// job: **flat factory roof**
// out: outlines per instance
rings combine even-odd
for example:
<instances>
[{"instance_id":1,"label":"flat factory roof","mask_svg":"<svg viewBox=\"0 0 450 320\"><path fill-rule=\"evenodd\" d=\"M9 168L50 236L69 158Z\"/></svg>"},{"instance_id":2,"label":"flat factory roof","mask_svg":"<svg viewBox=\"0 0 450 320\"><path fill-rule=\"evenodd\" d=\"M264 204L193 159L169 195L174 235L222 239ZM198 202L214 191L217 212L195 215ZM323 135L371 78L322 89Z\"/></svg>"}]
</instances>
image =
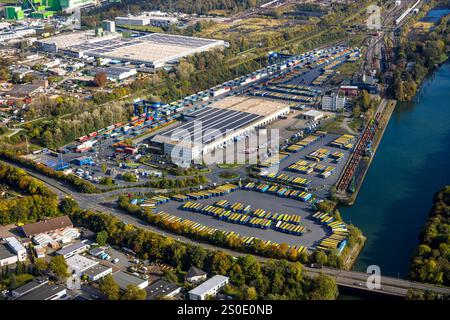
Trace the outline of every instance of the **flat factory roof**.
<instances>
[{"instance_id":1,"label":"flat factory roof","mask_svg":"<svg viewBox=\"0 0 450 320\"><path fill-rule=\"evenodd\" d=\"M5 243L0 243L0 260L1 260L9 258L16 256L16 252L15 254L12 249Z\"/></svg>"},{"instance_id":2,"label":"flat factory roof","mask_svg":"<svg viewBox=\"0 0 450 320\"><path fill-rule=\"evenodd\" d=\"M258 121L280 110L288 107L288 104L256 98L242 97L227 97L208 106L186 115L191 119L186 122L153 138L153 142L166 143L173 143L179 140L185 139L187 135L191 136L194 143L201 143L203 138L203 143L208 143L214 140L216 136L223 135L228 131L232 131L249 126ZM195 130L202 132L196 136Z\"/></svg>"},{"instance_id":3,"label":"flat factory roof","mask_svg":"<svg viewBox=\"0 0 450 320\"><path fill-rule=\"evenodd\" d=\"M99 264L99 262L85 257L78 254L74 254L76 255L70 257L66 259L66 262L68 266L71 270L76 271L82 272L98 264Z\"/></svg>"},{"instance_id":4,"label":"flat factory roof","mask_svg":"<svg viewBox=\"0 0 450 320\"><path fill-rule=\"evenodd\" d=\"M65 255L79 249L86 247L86 248L90 246L85 243L81 242L77 242L75 243L64 247L58 251L57 252L58 255Z\"/></svg>"},{"instance_id":5,"label":"flat factory roof","mask_svg":"<svg viewBox=\"0 0 450 320\"><path fill-rule=\"evenodd\" d=\"M212 289L228 280L230 278L220 275L216 275L211 278L207 280L195 288L189 291L190 294L194 294L200 296L201 296L208 293Z\"/></svg>"},{"instance_id":6,"label":"flat factory roof","mask_svg":"<svg viewBox=\"0 0 450 320\"><path fill-rule=\"evenodd\" d=\"M150 285L146 288L147 294L147 299L150 300L154 300L158 298L158 296L165 296L170 295L174 292L180 289L180 287L174 283L172 283L162 279L159 279Z\"/></svg>"},{"instance_id":7,"label":"flat factory roof","mask_svg":"<svg viewBox=\"0 0 450 320\"><path fill-rule=\"evenodd\" d=\"M84 274L89 276L94 277L108 270L112 269L111 267L103 266L105 265L98 264L88 269L83 272Z\"/></svg>"},{"instance_id":8,"label":"flat factory roof","mask_svg":"<svg viewBox=\"0 0 450 320\"><path fill-rule=\"evenodd\" d=\"M148 35L132 38L126 38L112 37L103 40L101 36L94 41L75 42L71 45L66 46L64 49L75 52L82 52L86 55L91 56L101 57L145 63L151 63L156 64L177 59L198 52L207 50L211 48L225 45L224 40L219 40L158 33L153 33Z\"/></svg>"},{"instance_id":9,"label":"flat factory roof","mask_svg":"<svg viewBox=\"0 0 450 320\"><path fill-rule=\"evenodd\" d=\"M96 37L94 30L90 30L86 31L82 31L66 33L62 33L62 34L37 41L42 44L51 44L55 45L60 49L64 49L68 47L73 46L79 45L85 43L92 43L97 42L102 40L104 41L108 39L110 40L115 39L120 37L120 34L112 33L102 37Z\"/></svg>"},{"instance_id":10,"label":"flat factory roof","mask_svg":"<svg viewBox=\"0 0 450 320\"><path fill-rule=\"evenodd\" d=\"M125 290L128 285L135 285L139 286L143 283L148 281L129 273L121 271L120 271L118 272L117 272L112 275L114 279L117 283L121 289Z\"/></svg>"},{"instance_id":11,"label":"flat factory roof","mask_svg":"<svg viewBox=\"0 0 450 320\"><path fill-rule=\"evenodd\" d=\"M57 285L51 284L47 284L42 286L41 286L22 296L17 299L18 300L46 300L50 299L54 296L59 294L66 290L64 287Z\"/></svg>"},{"instance_id":12,"label":"flat factory roof","mask_svg":"<svg viewBox=\"0 0 450 320\"><path fill-rule=\"evenodd\" d=\"M302 113L303 115L315 117L318 116L323 115L323 112L315 110L309 110L307 111Z\"/></svg>"}]
</instances>

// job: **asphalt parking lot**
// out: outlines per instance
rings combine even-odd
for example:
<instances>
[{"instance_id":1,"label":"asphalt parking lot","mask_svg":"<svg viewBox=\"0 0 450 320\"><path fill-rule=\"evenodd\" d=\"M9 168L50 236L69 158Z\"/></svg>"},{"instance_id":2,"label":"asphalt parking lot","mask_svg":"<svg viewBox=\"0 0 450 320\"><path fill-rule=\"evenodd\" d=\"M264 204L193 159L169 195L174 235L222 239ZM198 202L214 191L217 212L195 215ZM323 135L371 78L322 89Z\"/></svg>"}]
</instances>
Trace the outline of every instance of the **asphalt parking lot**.
<instances>
[{"instance_id":1,"label":"asphalt parking lot","mask_svg":"<svg viewBox=\"0 0 450 320\"><path fill-rule=\"evenodd\" d=\"M302 245L310 248L314 247L315 243L326 235L325 229L320 225L309 219L304 219L314 212L309 207L308 203L286 198L281 198L270 194L244 190L239 190L224 196L198 200L198 202L205 204L210 204L223 199L227 199L230 203L237 202L251 205L253 210L260 208L268 211L298 215L302 216L302 220L301 225L305 226L307 230L302 236L297 236L284 233L271 229L266 230L222 221L207 215L179 209L184 203L175 201L171 201L158 207L159 210L187 219L200 223L207 226L226 231L233 231L243 236L251 236L256 237L262 240L268 240L279 243L286 243L290 245Z\"/></svg>"},{"instance_id":2,"label":"asphalt parking lot","mask_svg":"<svg viewBox=\"0 0 450 320\"><path fill-rule=\"evenodd\" d=\"M290 153L290 156L282 161L279 166L279 173L283 173L292 176L305 178L311 180L311 187L314 188L320 187L320 189L311 193L319 197L324 197L328 194L328 190L336 183L348 160L351 152L348 150L340 149L327 145L341 135L335 134L327 134L325 137L315 142L296 153ZM344 156L339 163L332 163L333 159L328 157L318 163L335 167L336 169L335 173L325 179L318 176L318 173L314 172L310 174L302 174L286 170L288 167L298 161L305 160L305 156L320 148L324 148L330 150L330 154L336 151L344 152Z\"/></svg>"}]
</instances>

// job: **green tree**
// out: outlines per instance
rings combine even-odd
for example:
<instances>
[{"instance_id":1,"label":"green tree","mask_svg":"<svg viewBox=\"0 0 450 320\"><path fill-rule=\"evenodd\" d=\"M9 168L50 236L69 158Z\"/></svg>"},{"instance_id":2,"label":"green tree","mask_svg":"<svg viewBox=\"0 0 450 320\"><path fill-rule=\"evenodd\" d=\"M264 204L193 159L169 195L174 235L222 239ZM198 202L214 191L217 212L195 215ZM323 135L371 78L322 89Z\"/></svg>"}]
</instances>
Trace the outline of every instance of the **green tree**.
<instances>
[{"instance_id":1,"label":"green tree","mask_svg":"<svg viewBox=\"0 0 450 320\"><path fill-rule=\"evenodd\" d=\"M147 294L145 290L139 288L138 286L134 285L128 285L122 297L123 300L145 300L147 296Z\"/></svg>"},{"instance_id":2,"label":"green tree","mask_svg":"<svg viewBox=\"0 0 450 320\"><path fill-rule=\"evenodd\" d=\"M256 289L253 287L248 287L244 289L243 296L242 298L245 300L257 300L258 296Z\"/></svg>"},{"instance_id":3,"label":"green tree","mask_svg":"<svg viewBox=\"0 0 450 320\"><path fill-rule=\"evenodd\" d=\"M58 255L51 258L49 265L49 270L51 271L61 279L67 278L69 276L67 263L66 262L63 256Z\"/></svg>"},{"instance_id":4,"label":"green tree","mask_svg":"<svg viewBox=\"0 0 450 320\"><path fill-rule=\"evenodd\" d=\"M338 294L338 288L335 279L331 277L321 273L321 274L312 280L311 287L310 299L315 300L333 300L337 298Z\"/></svg>"},{"instance_id":5,"label":"green tree","mask_svg":"<svg viewBox=\"0 0 450 320\"><path fill-rule=\"evenodd\" d=\"M41 273L48 268L48 263L43 258L39 258L34 261L34 266L37 272L40 273Z\"/></svg>"},{"instance_id":6,"label":"green tree","mask_svg":"<svg viewBox=\"0 0 450 320\"><path fill-rule=\"evenodd\" d=\"M314 258L315 262L319 263L323 265L327 264L328 258L325 252L321 250L316 250L314 254Z\"/></svg>"},{"instance_id":7,"label":"green tree","mask_svg":"<svg viewBox=\"0 0 450 320\"><path fill-rule=\"evenodd\" d=\"M106 295L109 300L118 300L120 296L120 288L119 286L111 275L107 275L100 281L99 285L99 289L102 293Z\"/></svg>"},{"instance_id":8,"label":"green tree","mask_svg":"<svg viewBox=\"0 0 450 320\"><path fill-rule=\"evenodd\" d=\"M15 274L11 274L11 276L9 278L9 289L12 290L16 288L17 288L18 284L17 283L16 276Z\"/></svg>"},{"instance_id":9,"label":"green tree","mask_svg":"<svg viewBox=\"0 0 450 320\"><path fill-rule=\"evenodd\" d=\"M69 215L73 213L74 211L78 209L78 205L76 201L73 199L69 197L65 197L60 203L59 205L59 209L61 213L65 215Z\"/></svg>"},{"instance_id":10,"label":"green tree","mask_svg":"<svg viewBox=\"0 0 450 320\"><path fill-rule=\"evenodd\" d=\"M99 246L105 246L107 242L108 237L108 233L105 231L101 231L97 233L96 238L96 242L97 242Z\"/></svg>"},{"instance_id":11,"label":"green tree","mask_svg":"<svg viewBox=\"0 0 450 320\"><path fill-rule=\"evenodd\" d=\"M171 282L176 283L178 282L178 278L175 272L169 269L164 271L164 277L167 281Z\"/></svg>"}]
</instances>

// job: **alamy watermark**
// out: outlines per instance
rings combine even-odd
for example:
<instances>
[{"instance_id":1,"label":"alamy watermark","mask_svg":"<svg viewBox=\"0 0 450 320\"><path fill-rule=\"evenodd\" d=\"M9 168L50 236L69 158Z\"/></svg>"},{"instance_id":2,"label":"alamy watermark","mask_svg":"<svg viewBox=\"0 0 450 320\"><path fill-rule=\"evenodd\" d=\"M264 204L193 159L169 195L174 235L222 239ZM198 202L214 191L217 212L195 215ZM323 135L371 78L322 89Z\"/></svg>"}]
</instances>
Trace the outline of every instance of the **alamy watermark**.
<instances>
[{"instance_id":1,"label":"alamy watermark","mask_svg":"<svg viewBox=\"0 0 450 320\"><path fill-rule=\"evenodd\" d=\"M170 154L172 162L178 166L185 167L192 163L209 165L216 164L255 164L266 161L271 164L268 168L271 171L278 171L279 149L279 129L250 129L244 132L238 129L234 130L229 129L224 131L220 129L208 127L204 130L202 121L194 121L191 130L183 128L177 128L171 133L169 145L173 146Z\"/></svg>"}]
</instances>

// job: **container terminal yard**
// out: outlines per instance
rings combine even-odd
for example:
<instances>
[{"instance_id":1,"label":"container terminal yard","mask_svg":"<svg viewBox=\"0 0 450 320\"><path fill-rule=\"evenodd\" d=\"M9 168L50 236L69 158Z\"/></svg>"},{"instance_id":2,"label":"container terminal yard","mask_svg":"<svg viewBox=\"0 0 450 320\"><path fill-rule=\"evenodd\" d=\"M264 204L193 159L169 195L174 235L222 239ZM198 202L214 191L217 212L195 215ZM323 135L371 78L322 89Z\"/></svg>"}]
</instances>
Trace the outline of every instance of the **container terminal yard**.
<instances>
[{"instance_id":1,"label":"container terminal yard","mask_svg":"<svg viewBox=\"0 0 450 320\"><path fill-rule=\"evenodd\" d=\"M396 51L411 20L428 6L422 0L406 0L381 4L382 28L376 31L362 25L373 7L355 2L348 17L339 18L342 3L269 1L233 15L215 10L204 15L154 12L117 16L116 23L107 19L97 26L97 6L90 9L96 30L40 32L26 51L16 47L7 54L27 52L13 68L5 67L13 79L3 81L0 96L26 92L28 82L40 88L41 95L17 100L25 103L13 123L0 133L11 141L20 130L20 152L5 150L0 163L6 182L1 195L8 201L41 197L40 191L54 197L56 217L18 218L0 226L1 266L8 248L16 250L19 262L23 251L33 250L30 267L38 267L36 258L48 261L43 280L34 277L24 286L16 267L16 279L5 273L0 282L0 300L26 300L52 287L59 292L50 299L114 300L209 299L210 294L219 300L248 299L255 292L255 299L318 298L313 295L333 284L336 299L344 288L383 298L409 298L422 292L425 297L450 297L450 288L418 282L413 276L404 281L394 275L401 258L384 261L394 249L411 248L411 242L392 243L402 233L410 233L417 214L404 224L402 210L387 199L375 207L367 198L375 191L364 188L351 216L346 211L355 201L397 103L391 90L399 85L406 91L410 73L416 83L419 70L412 66L410 49L402 70ZM262 43L236 43L234 37L251 15L255 25L248 32L257 35L261 19L274 24L263 28L263 32L277 32L285 20L296 21L291 29L298 31L301 18L309 22L304 31L285 33L280 39L262 38ZM346 40L337 35L341 25L332 25L330 32L314 23L334 14L332 8L339 8L332 20L342 22L342 32L356 37ZM383 276L379 287L371 289L368 265L380 265ZM65 277L52 268L61 256L70 272ZM107 277L118 283L117 299L106 292ZM18 21L23 19L19 4L6 10ZM249 264L261 268L258 278L249 279ZM80 99L79 117L66 97ZM35 104L37 96L55 100L55 105ZM210 69L210 60L229 62L229 66ZM370 222L383 217L381 229L370 230ZM386 222L403 229L394 236L391 229L383 229ZM48 83L30 77L28 69L48 79ZM20 289L33 285L32 292L20 297ZM277 293L277 277L282 274L285 282ZM284 6L293 10L272 18ZM371 169L366 182L369 187L374 175ZM376 191L384 176L371 186ZM388 221L377 209L392 215ZM34 227L44 229L43 234L33 233ZM26 24L34 16L26 11ZM316 46L303 54L291 54ZM421 265L416 255L412 266ZM63 96L64 90L72 88L69 95ZM15 290L13 280L21 282ZM34 244L22 250L22 244ZM243 75L242 69L254 71Z\"/></svg>"},{"instance_id":2,"label":"container terminal yard","mask_svg":"<svg viewBox=\"0 0 450 320\"><path fill-rule=\"evenodd\" d=\"M119 175L128 172L137 173L141 183L161 174L160 170L143 165L136 160L146 154L147 145L160 149L161 154L170 155L172 148L180 142L171 138L177 131L183 137L192 131L194 120L201 120L204 132L210 128L222 134L228 129L234 129L233 135L225 135L222 139L204 143L204 150L197 150L195 145L190 145L185 153L189 155L184 161L188 164L197 157L207 152L230 151L232 142L247 138L255 133L255 129L264 127L274 122L283 121L280 117L312 117L309 121L303 119L304 129L280 139L290 138L291 143L282 145L280 153L265 155L254 169L258 171L255 182L271 186L271 190L283 188L298 193L302 200L286 198L279 206L270 200L274 195L264 195L257 191L239 190L223 197L227 201L247 204L254 208L280 214L286 214L301 217L300 227L283 232L275 229L275 225L266 229L256 228L246 224L226 222L201 213L195 213L181 209L176 200L157 207L161 212L198 223L206 227L232 232L244 237L251 236L275 243L285 243L310 251L321 247L320 243L330 236L330 229L313 219L315 201L327 196L330 188L335 183L341 172L352 148L347 142L346 148L332 144L340 135L315 132L321 117L328 117L326 112L317 111L321 93L328 89L326 84L319 84L314 80L351 58L359 55L359 50L340 47L331 47L306 53L299 56L291 56L246 76L241 77L169 104L153 103L143 100L135 100L135 117L128 123L118 123L88 135L79 137L77 141L66 146L56 156L45 150L32 156L35 160L60 170L72 170L76 175L93 182L99 182L103 175L99 167L102 163L110 164ZM270 173L273 163L280 166L278 173L274 175ZM220 198L199 201L203 204L212 204ZM335 243L337 248L341 244L340 253L345 246L342 240ZM119 185L128 186L132 184L115 179ZM214 181L214 167L212 173L207 175L210 181ZM317 152L323 152L321 158L313 158ZM141 142L130 144L128 140ZM246 197L252 203L245 203Z\"/></svg>"}]
</instances>

